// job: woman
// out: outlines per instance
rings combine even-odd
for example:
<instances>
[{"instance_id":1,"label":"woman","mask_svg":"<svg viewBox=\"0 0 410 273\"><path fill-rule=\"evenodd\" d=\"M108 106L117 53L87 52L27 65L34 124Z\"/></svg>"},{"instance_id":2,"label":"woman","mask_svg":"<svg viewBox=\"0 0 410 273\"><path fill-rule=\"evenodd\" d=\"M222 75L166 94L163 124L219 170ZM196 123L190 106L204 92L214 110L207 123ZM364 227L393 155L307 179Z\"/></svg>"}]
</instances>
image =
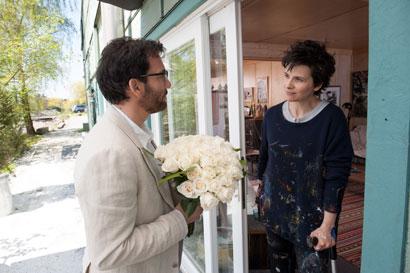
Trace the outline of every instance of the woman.
<instances>
[{"instance_id":1,"label":"woman","mask_svg":"<svg viewBox=\"0 0 410 273\"><path fill-rule=\"evenodd\" d=\"M336 227L338 215L340 211L343 194L350 171L353 152L345 117L340 108L318 98L319 92L327 86L335 70L335 60L326 50L324 45L309 40L292 44L281 61L284 68L286 101L269 109L265 115L262 127L262 139L258 171L258 177L261 181L260 199L262 203L262 213L267 232L271 266L271 272L294 272L297 267L300 272L327 272L329 259L328 249L335 245L335 235L331 233ZM307 245L307 237L318 237L318 243L313 249Z\"/></svg>"}]
</instances>

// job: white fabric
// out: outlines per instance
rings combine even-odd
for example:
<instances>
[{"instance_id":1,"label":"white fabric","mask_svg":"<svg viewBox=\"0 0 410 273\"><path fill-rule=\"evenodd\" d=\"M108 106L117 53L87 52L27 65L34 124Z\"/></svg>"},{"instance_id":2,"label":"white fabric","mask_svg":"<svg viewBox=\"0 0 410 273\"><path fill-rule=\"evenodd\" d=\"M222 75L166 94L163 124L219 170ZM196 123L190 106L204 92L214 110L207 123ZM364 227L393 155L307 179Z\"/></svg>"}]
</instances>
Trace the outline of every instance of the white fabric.
<instances>
[{"instance_id":1,"label":"white fabric","mask_svg":"<svg viewBox=\"0 0 410 273\"><path fill-rule=\"evenodd\" d=\"M311 111L306 114L301 118L297 118L293 117L289 109L289 105L288 101L284 101L286 102L282 105L282 111L283 115L287 121L294 123L303 123L308 121L312 119L317 115L327 106L329 102L324 101L320 101L320 103Z\"/></svg>"},{"instance_id":2,"label":"white fabric","mask_svg":"<svg viewBox=\"0 0 410 273\"><path fill-rule=\"evenodd\" d=\"M154 152L156 146L153 142L153 135L151 131L143 124L142 128L139 126L133 121L123 112L120 109L113 105L113 108L117 110L130 126L133 130L137 136L137 137L143 146L145 148L152 152Z\"/></svg>"}]
</instances>

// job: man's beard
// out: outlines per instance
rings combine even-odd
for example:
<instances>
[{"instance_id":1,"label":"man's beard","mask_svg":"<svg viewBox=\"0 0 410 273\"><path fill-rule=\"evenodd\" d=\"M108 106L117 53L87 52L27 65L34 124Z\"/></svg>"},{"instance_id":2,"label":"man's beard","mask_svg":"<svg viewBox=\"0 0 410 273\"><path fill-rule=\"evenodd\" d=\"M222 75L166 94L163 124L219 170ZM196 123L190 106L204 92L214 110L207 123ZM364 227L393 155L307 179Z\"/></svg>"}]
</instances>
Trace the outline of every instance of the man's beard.
<instances>
[{"instance_id":1,"label":"man's beard","mask_svg":"<svg viewBox=\"0 0 410 273\"><path fill-rule=\"evenodd\" d=\"M145 85L145 90L144 94L142 98L141 105L146 112L151 113L149 114L156 113L162 111L166 109L167 105L166 97L165 96L165 100L162 100L162 96L155 94L160 92L154 92L152 88L151 88L147 85ZM164 91L165 95L166 96L167 92L166 88Z\"/></svg>"}]
</instances>

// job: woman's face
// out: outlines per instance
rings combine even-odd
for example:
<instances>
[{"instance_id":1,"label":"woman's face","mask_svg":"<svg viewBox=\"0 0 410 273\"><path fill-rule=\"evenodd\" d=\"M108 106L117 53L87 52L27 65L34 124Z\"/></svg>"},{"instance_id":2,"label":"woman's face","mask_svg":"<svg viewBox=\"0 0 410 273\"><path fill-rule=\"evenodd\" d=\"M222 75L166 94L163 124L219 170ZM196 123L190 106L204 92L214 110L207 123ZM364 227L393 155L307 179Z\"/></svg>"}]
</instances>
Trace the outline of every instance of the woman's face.
<instances>
[{"instance_id":1,"label":"woman's face","mask_svg":"<svg viewBox=\"0 0 410 273\"><path fill-rule=\"evenodd\" d=\"M293 102L304 102L308 101L314 97L314 92L320 89L320 85L315 88L314 84L310 69L307 65L299 65L298 66L294 66L292 70L285 68L284 75L285 77L284 86L287 98L288 101Z\"/></svg>"}]
</instances>

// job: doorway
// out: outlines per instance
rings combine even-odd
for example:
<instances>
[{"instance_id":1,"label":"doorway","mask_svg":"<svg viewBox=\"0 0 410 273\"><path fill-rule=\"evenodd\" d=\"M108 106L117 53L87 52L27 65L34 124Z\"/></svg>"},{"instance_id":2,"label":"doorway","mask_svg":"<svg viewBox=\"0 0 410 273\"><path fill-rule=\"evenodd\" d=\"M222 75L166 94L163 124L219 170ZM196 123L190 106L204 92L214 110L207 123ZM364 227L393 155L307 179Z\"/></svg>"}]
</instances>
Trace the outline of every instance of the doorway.
<instances>
[{"instance_id":1,"label":"doorway","mask_svg":"<svg viewBox=\"0 0 410 273\"><path fill-rule=\"evenodd\" d=\"M258 148L260 141L260 127L265 110L285 100L282 89L283 83L283 73L280 61L283 53L292 42L309 39L323 42L336 59L336 71L330 82L329 92L332 96L330 102L334 103L344 111L348 122L354 150L354 160L340 215L338 241L337 245L339 264L343 264L345 270L340 272L359 272L361 261L361 250L363 227L363 213L365 178L367 107L368 36L368 1L334 1L316 0L307 2L294 0L288 1L244 0L241 9L242 25L244 86L243 90L245 126L246 157L248 161L249 177L247 184L247 200L249 251L249 272L264 272L268 267L268 261L263 258L266 254L266 242L263 225L258 221L258 211L254 201L257 188L256 176L258 156ZM323 93L322 99L326 99L327 93Z\"/></svg>"}]
</instances>

